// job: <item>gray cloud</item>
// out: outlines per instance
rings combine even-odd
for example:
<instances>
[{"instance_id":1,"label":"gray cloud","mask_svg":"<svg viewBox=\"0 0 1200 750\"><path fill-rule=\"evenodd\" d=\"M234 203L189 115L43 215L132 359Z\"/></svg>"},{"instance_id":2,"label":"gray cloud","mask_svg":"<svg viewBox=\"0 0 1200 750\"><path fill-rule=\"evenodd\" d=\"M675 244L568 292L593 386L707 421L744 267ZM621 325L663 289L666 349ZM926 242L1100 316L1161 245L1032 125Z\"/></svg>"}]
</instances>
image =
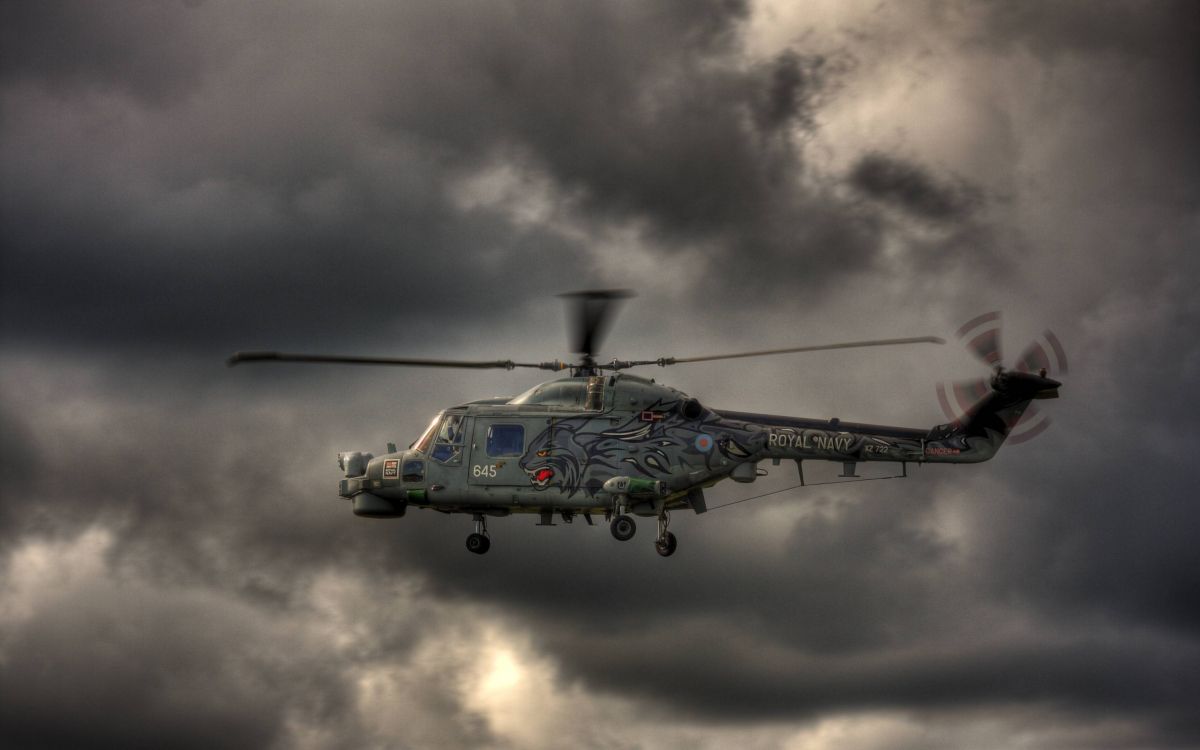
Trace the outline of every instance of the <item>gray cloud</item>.
<instances>
[{"instance_id":1,"label":"gray cloud","mask_svg":"<svg viewBox=\"0 0 1200 750\"><path fill-rule=\"evenodd\" d=\"M967 185L938 180L917 165L878 153L871 153L861 158L854 167L848 178L851 185L869 197L894 206L919 218L937 222L961 221L975 212L981 201L979 191Z\"/></svg>"},{"instance_id":2,"label":"gray cloud","mask_svg":"<svg viewBox=\"0 0 1200 750\"><path fill-rule=\"evenodd\" d=\"M826 27L777 49L748 53L755 10L739 3L624 5L247 6L210 2L101 11L84 4L5 8L0 130L3 366L0 378L0 651L3 734L29 744L214 744L270 746L580 746L780 746L842 730L867 748L904 744L879 716L910 716L921 745L1010 747L1019 728L1034 746L1185 747L1195 745L1197 532L1186 465L1195 447L1195 236L1194 101L1186 6L1005 4L951 12L891 11L855 14L851 35ZM1004 306L1014 329L1054 327L1073 362L1050 432L979 467L924 467L908 480L806 490L673 521L681 552L663 562L644 541L618 545L603 528L497 519L486 559L465 554L466 519L414 512L396 523L357 520L334 494L334 452L411 440L437 407L529 386L536 375L222 367L232 348L308 348L548 359L564 349L557 291L619 279L643 291L613 329L613 348L664 347L699 354L810 340L949 332L977 312ZM652 373L723 406L921 424L939 420L927 381L974 365L950 346L933 353L788 359ZM925 56L938 74L961 65L1007 125L1004 159L955 162L982 147L968 130L935 154L867 137L830 144L828 119L845 125L886 74ZM713 504L793 484L783 466L753 486L712 489ZM822 167L821 155L849 144L845 169ZM920 66L904 86L918 92L932 74ZM536 694L536 713L503 699Z\"/></svg>"},{"instance_id":3,"label":"gray cloud","mask_svg":"<svg viewBox=\"0 0 1200 750\"><path fill-rule=\"evenodd\" d=\"M5 8L0 65L6 85L46 82L70 95L84 95L96 85L136 96L153 105L166 105L188 94L199 84L207 58L220 50L208 49L195 21L182 4L135 2L120 9L69 0L26 5L13 5Z\"/></svg>"},{"instance_id":4,"label":"gray cloud","mask_svg":"<svg viewBox=\"0 0 1200 750\"><path fill-rule=\"evenodd\" d=\"M500 272L514 297L545 295L548 279L592 274L589 242L548 227L514 225L509 216L487 206L465 209L456 198L463 180L500 164L549 179L550 197L581 232L601 234L620 224L640 227L644 247L667 263L687 247L703 249L690 260L744 293L762 290L762 279L745 271L756 263L776 264L775 282L817 288L821 280L870 263L878 249L878 227L852 218L848 207L799 183L805 169L798 134L809 132L831 67L825 57L787 50L770 60L746 61L736 35L747 10L736 2L648 8L600 5L576 10L539 7L348 9L223 6L128 8L120 24L108 12L60 6L13 14L6 26L15 41L6 95L14 112L0 136L6 172L5 336L26 340L47 336L126 346L252 345L302 336L321 343L356 342L364 319L399 327L397 317L434 304L448 292L457 299L444 313L457 319L482 311L478 293ZM327 25L364 38L354 44L315 34L308 24ZM530 46L530 25L554 42ZM383 25L397 31L385 40L369 32ZM495 265L475 260L488 255L504 259ZM366 278L386 284L382 294Z\"/></svg>"},{"instance_id":5,"label":"gray cloud","mask_svg":"<svg viewBox=\"0 0 1200 750\"><path fill-rule=\"evenodd\" d=\"M911 485L877 485L851 502L830 491L776 501L789 531L771 542L756 541L766 520L751 508L677 520L686 565L664 568L648 549L620 547L601 528L536 529L514 518L495 522L496 548L486 560L459 553L463 523L416 514L394 523L355 520L329 490L317 426L349 420L335 382L292 386L255 410L239 414L236 400L180 397L160 381L133 401L116 382L79 394L79 404L107 404L95 425L75 424L73 442L41 447L22 468L40 480L32 495L41 519L14 516L4 526L19 541L51 519L62 534L100 524L114 530L113 565L155 586L214 591L235 610L305 620L312 583L332 567L373 587L391 579L418 582L424 597L458 606L497 606L520 620L570 680L611 695L634 695L665 710L707 722L814 719L830 711L889 709L954 711L1056 698L1081 711L1123 712L1187 736L1186 706L1195 667L1187 614L1189 524L1167 545L1153 505L1139 504L1134 515L1151 547L1129 546L1130 515L1097 514L1081 496L1047 505L1036 487L1063 466L1037 462L1029 479L1017 478L1012 497L985 500L982 486L955 491L966 472L938 472ZM354 664L413 659L413 648L443 626L443 618L389 621L386 594L376 610L355 609L371 637ZM77 408L44 401L32 414L11 418L34 447ZM283 703L333 701L329 721L349 720L337 707L345 677L339 673L319 687L310 680ZM961 507L990 533L962 540L939 529L939 515ZM137 626L160 633L164 650L200 642L148 611ZM255 732L279 733L285 706L277 701L245 710ZM63 674L93 663L95 656L47 643L25 651L67 654L53 669ZM310 676L336 655L304 638L296 648L321 662L290 665ZM165 669L171 679L186 680L177 660L152 654L135 665ZM87 623L118 616L122 607L87 615L79 599L59 603ZM301 417L278 409L290 399L315 405ZM170 412L188 426L187 433L149 419ZM53 638L37 621L16 634L21 638ZM173 445L146 461L133 445ZM135 432L113 441L109 425L129 425ZM93 477L88 493L76 492L74 475ZM1146 634L1126 644L1122 622ZM55 470L63 451L71 458L69 474ZM986 507L999 501L1005 510L999 519ZM199 626L220 635L221 627L206 620ZM31 667L17 660L14 680ZM1074 484L1086 466L1067 470ZM27 731L45 729L35 714ZM221 435L237 436L231 453ZM27 691L35 704L46 691ZM1034 618L1034 635L1020 622ZM1093 617L1114 624L1096 629ZM145 680L136 670L121 679Z\"/></svg>"},{"instance_id":6,"label":"gray cloud","mask_svg":"<svg viewBox=\"0 0 1200 750\"><path fill-rule=\"evenodd\" d=\"M5 668L0 683L7 698L0 719L8 741L19 747L43 747L47 744L104 747L156 744L191 747L225 744L242 747L271 745L280 734L288 707L334 717L342 708L337 691L347 688L313 660L285 657L285 635L248 622L223 600L147 591L123 591L101 584L39 609L36 617L7 639Z\"/></svg>"}]
</instances>

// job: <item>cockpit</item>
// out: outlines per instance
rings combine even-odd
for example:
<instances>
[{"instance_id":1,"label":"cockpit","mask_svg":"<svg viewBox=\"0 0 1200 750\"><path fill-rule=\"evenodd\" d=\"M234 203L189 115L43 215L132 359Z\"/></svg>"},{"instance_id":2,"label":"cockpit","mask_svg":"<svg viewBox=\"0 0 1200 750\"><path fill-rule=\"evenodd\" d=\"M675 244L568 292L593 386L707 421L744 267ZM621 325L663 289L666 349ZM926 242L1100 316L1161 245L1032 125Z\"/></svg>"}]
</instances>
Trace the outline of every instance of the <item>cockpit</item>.
<instances>
[{"instance_id":1,"label":"cockpit","mask_svg":"<svg viewBox=\"0 0 1200 750\"><path fill-rule=\"evenodd\" d=\"M504 403L521 406L535 406L576 411L603 411L606 401L606 383L609 379L603 376L559 379L542 383L507 401L496 399L483 402L494 407ZM442 463L453 464L461 460L467 425L467 415L459 410L469 410L472 405L468 404L449 411L440 411L410 448Z\"/></svg>"},{"instance_id":2,"label":"cockpit","mask_svg":"<svg viewBox=\"0 0 1200 750\"><path fill-rule=\"evenodd\" d=\"M461 458L464 441L465 415L441 412L433 420L418 440L412 445L412 449L428 455L435 460L445 463L455 463Z\"/></svg>"}]
</instances>

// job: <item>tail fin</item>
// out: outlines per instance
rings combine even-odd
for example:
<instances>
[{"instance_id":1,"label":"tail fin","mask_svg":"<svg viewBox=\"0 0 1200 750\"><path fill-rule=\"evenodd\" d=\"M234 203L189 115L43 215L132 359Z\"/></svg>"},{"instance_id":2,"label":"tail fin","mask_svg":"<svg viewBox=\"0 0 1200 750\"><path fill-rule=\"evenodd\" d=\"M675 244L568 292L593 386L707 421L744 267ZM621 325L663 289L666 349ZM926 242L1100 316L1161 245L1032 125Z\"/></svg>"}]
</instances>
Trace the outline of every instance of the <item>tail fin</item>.
<instances>
[{"instance_id":1,"label":"tail fin","mask_svg":"<svg viewBox=\"0 0 1200 750\"><path fill-rule=\"evenodd\" d=\"M926 460L946 462L979 462L992 458L1008 436L1033 399L1057 398L1060 382L1046 377L1042 374L1003 370L998 368L991 381L991 392L969 409L959 421L936 427L930 431L926 441Z\"/></svg>"}]
</instances>

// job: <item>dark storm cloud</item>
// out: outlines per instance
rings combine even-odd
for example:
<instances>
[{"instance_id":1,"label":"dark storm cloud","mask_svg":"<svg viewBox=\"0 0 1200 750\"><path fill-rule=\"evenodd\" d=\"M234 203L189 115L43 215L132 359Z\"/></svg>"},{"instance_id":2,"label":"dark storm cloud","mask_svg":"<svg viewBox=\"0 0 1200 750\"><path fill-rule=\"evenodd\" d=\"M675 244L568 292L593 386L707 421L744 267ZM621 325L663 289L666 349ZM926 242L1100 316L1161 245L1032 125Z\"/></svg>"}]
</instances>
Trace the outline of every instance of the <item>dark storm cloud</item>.
<instances>
[{"instance_id":1,"label":"dark storm cloud","mask_svg":"<svg viewBox=\"0 0 1200 750\"><path fill-rule=\"evenodd\" d=\"M568 194L578 194L590 214L619 219L644 219L665 233L693 238L709 233L748 228L799 196L789 182L800 165L787 139L763 139L790 126L801 127L810 122L823 61L787 53L774 61L748 65L737 57L731 33L741 14L716 5L674 13L631 8L626 16L601 8L525 11L501 18L478 45L434 51L431 62L463 71L462 79L414 97L390 99L385 105L389 125L468 149L511 148L548 171ZM530 23L556 43L530 47L519 43ZM413 86L405 66L397 66L398 88ZM431 99L443 105L439 110L425 106Z\"/></svg>"},{"instance_id":2,"label":"dark storm cloud","mask_svg":"<svg viewBox=\"0 0 1200 750\"><path fill-rule=\"evenodd\" d=\"M1026 0L1020 2L988 4L981 28L991 43L1027 43L1040 54L1082 53L1101 57L1112 54L1129 57L1150 65L1194 59L1198 54L1193 43L1200 26L1200 11L1188 0L1163 0L1154 3L1152 8L1143 3L1114 0L1067 0L1050 4ZM1176 72L1183 77L1194 75L1195 71L1183 69Z\"/></svg>"},{"instance_id":3,"label":"dark storm cloud","mask_svg":"<svg viewBox=\"0 0 1200 750\"><path fill-rule=\"evenodd\" d=\"M1100 713L1115 711L1143 717L1185 737L1198 730L1186 703L1198 686L1195 676L1200 657L1193 644L1165 639L1154 642L1125 643L1120 636L1098 636L1084 630L1062 632L1053 640L1022 642L1017 637L994 643L984 636L968 647L945 646L831 656L780 648L768 641L752 643L738 631L688 627L682 624L668 632L684 637L703 653L681 649L662 650L651 641L602 636L589 643L567 662L599 686L615 691L635 691L643 700L666 699L698 719L719 722L803 717L857 709L946 710L1009 706L1051 697L1070 703L1071 709Z\"/></svg>"},{"instance_id":4,"label":"dark storm cloud","mask_svg":"<svg viewBox=\"0 0 1200 750\"><path fill-rule=\"evenodd\" d=\"M863 502L815 514L796 523L787 546L777 555L751 543L754 554L721 547L732 519L710 517L676 522L688 544L689 566L655 573L639 585L651 560L593 558L594 547L542 534L529 539L553 569L505 554L481 571L468 559L444 559L450 567L434 576L434 587L471 600L496 598L530 611L542 645L557 657L569 677L621 695L633 690L646 701L667 701L677 710L714 721L779 719L855 709L973 709L1026 703L1053 696L1084 712L1123 711L1188 734L1197 729L1188 719L1199 652L1188 636L1172 623L1186 604L1178 577L1190 578L1187 547L1168 542L1171 552L1136 549L1101 528L1109 523L1088 520L1089 505L1070 501L1071 532L1035 516L1048 510L1033 503L1008 506L993 558L951 545L929 532L933 508L911 503L912 487L891 493L874 490ZM1082 535L1115 548L1077 551L1080 560L1105 558L1104 571L1062 570L1061 550ZM1006 605L1038 592L1036 636L1017 626L1030 602ZM582 590L562 589L562 582L588 579L588 571L605 564L612 574ZM1164 520L1149 509L1135 514L1150 541ZM1118 625L1097 629L1094 617L1109 622L1115 615ZM434 559L434 543L414 554ZM1091 586L1115 572L1116 578L1098 589ZM670 608L658 610L661 598L669 596ZM1125 626L1142 634L1128 641ZM800 493L788 502L809 503Z\"/></svg>"},{"instance_id":5,"label":"dark storm cloud","mask_svg":"<svg viewBox=\"0 0 1200 750\"><path fill-rule=\"evenodd\" d=\"M186 13L181 3L147 1L128 3L119 8L74 0L53 0L42 3L9 3L0 12L0 78L7 86L22 83L45 83L67 95L79 95L96 86L123 91L160 106L192 92L204 70L206 58L222 51L206 47L206 41L196 32L195 17Z\"/></svg>"},{"instance_id":6,"label":"dark storm cloud","mask_svg":"<svg viewBox=\"0 0 1200 750\"><path fill-rule=\"evenodd\" d=\"M349 418L336 397L304 397L295 386L275 398L308 400L315 405L299 424L270 407L236 417L205 398L181 401L159 385L140 390L142 406L111 391L111 424L136 425L137 434L113 441L107 423L76 431L75 441L45 447L23 469L40 480L29 497L39 513L53 513L60 528L107 524L119 533L113 559L159 585L215 587L243 603L283 615L296 611L295 595L329 564L363 577L420 580L426 593L449 602L492 604L517 613L570 679L623 696L630 692L708 722L816 717L827 711L878 708L949 710L1021 703L1052 695L1083 711L1119 711L1186 728L1185 714L1171 707L1186 701L1195 667L1188 640L1155 631L1190 627L1177 611L1162 611L1186 586L1186 540L1164 545L1152 507L1139 506L1148 547L1126 549L1128 520L1097 513L1083 498L1062 498L1049 509L1034 489L1016 486L1033 501L1006 505L993 549L963 549L935 534L937 503L913 500L912 486L874 486L854 502L835 501L827 494L781 501L811 504L777 552L745 542L745 516L682 518L675 525L687 540L687 566L645 570L660 561L645 549L628 549L614 559L606 531L583 528L537 529L515 518L494 522L498 548L486 559L445 553L460 546L461 525L415 513L399 522L353 522L343 502L332 499L325 470L312 464L317 426ZM1031 595L1042 622L1037 638L1007 632L1006 618L989 616L997 634L980 642L969 636L996 603ZM382 611L371 616L376 658L400 658L441 622L437 619L385 626ZM1119 628L1108 634L1091 632L1089 617L1116 618L1148 632L1124 647ZM171 411L189 425L187 438L145 421L149 414ZM933 469L935 482L915 489L933 498L963 474ZM1062 564L1063 544L1071 544L1079 562L1107 560L1095 574ZM175 450L139 461L133 444L173 445ZM219 437L235 433L249 452L229 454ZM1045 521L1051 509L1068 511L1072 530ZM40 429L13 415L14 432L36 437ZM54 418L35 415L42 434L55 434ZM74 491L76 475L92 477L89 493ZM260 707L268 728L279 707ZM70 456L71 472L55 471L62 455ZM314 685L311 700L336 700ZM1081 532L1098 547L1078 547ZM167 626L165 642L180 640ZM671 607L657 607L669 592Z\"/></svg>"},{"instance_id":7,"label":"dark storm cloud","mask_svg":"<svg viewBox=\"0 0 1200 750\"><path fill-rule=\"evenodd\" d=\"M813 128L813 97L821 87L814 76L826 62L821 58L806 59L789 50L779 55L772 64L770 84L755 108L759 129L765 133L797 126Z\"/></svg>"},{"instance_id":8,"label":"dark storm cloud","mask_svg":"<svg viewBox=\"0 0 1200 750\"><path fill-rule=\"evenodd\" d=\"M991 571L987 583L1000 598L1019 595L1054 619L1074 616L1119 617L1143 627L1193 637L1200 629L1200 606L1190 592L1200 586L1200 549L1188 541L1200 534L1200 515L1191 499L1194 492L1191 474L1182 470L1200 448L1200 398L1192 385L1200 369L1200 341L1188 334L1200 325L1200 310L1189 285L1172 284L1146 292L1157 300L1154 311L1127 329L1106 326L1074 347L1079 359L1065 379L1069 387L1081 390L1080 401L1059 407L1055 425L1035 443L1044 454L1062 459L1038 463L1008 477L1009 499L987 514L990 532L977 550ZM1200 278L1195 264L1183 258L1174 271L1193 279ZM1092 456L1073 468L1071 482L1061 482L1062 464ZM1053 487L1049 502L1042 495Z\"/></svg>"},{"instance_id":9,"label":"dark storm cloud","mask_svg":"<svg viewBox=\"0 0 1200 750\"><path fill-rule=\"evenodd\" d=\"M689 7L682 17L656 9L628 9L622 15L575 7L506 17L472 48L439 50L432 55L443 67L461 72L451 88L425 81L421 96L388 100L388 124L433 138L449 129L457 147L500 149L546 172L579 207L589 229L613 222L635 222L652 238L666 263L685 250L700 250L710 284L722 281L724 294L748 294L788 285L815 287L823 280L869 265L878 249L878 226L828 195L801 183L806 173L800 142L812 130L818 108L840 66L821 56L786 51L771 60L746 62L732 36L743 13L738 5L712 5L697 15ZM531 23L556 43L532 46L518 43ZM406 65L395 67L405 88L412 73ZM431 100L446 106L440 113L422 105ZM775 269L769 277L758 273L764 266Z\"/></svg>"},{"instance_id":10,"label":"dark storm cloud","mask_svg":"<svg viewBox=\"0 0 1200 750\"><path fill-rule=\"evenodd\" d=\"M510 387L489 381L349 372L225 371L207 350L329 340L415 342L428 333L464 337L482 357L498 324L497 283L514 297L583 285L584 240L461 198L462 182L497 165L549 179L554 206L589 231L638 222L657 244L645 250L665 274L692 243L704 249L711 274L702 303L738 296L758 316L804 273L814 285L874 262L893 213L844 201L808 183L803 141L814 134L836 64L806 49L748 61L739 43L748 10L742 4L409 6L365 8L130 5L122 24L89 5L4 6L3 307L0 544L7 554L101 529L114 541L90 587L55 592L2 635L5 737L124 744L287 744L290 716L308 714L322 747L394 743L425 715L438 722L427 746L501 743L455 690L470 664L447 656L454 628L507 623L557 665L562 690L629 701L637 713L714 727L769 720L781 724L884 709L944 718L982 714L1018 733L1031 715L1082 732L1106 717L1138 728L1126 746L1191 746L1200 732L1190 715L1197 678L1197 522L1185 467L1195 451L1195 265L1146 263L1127 292L1156 312L1079 310L1069 378L1051 432L980 467L927 467L908 480L823 489L672 520L682 549L666 562L649 549L650 522L626 547L580 521L546 530L525 517L493 520L494 551L480 559L461 550L469 519L415 511L395 523L356 520L335 493L334 450L406 443L436 407ZM1177 137L1195 124L1190 82L1178 19L1131 5L992 5L969 38L1004 49L1028 45L1047 57L1080 56L1100 83L1075 91L1098 131L1113 126L1131 148L1073 166L1118 169L1117 197L1165 199L1164 219L1143 252L1168 253L1194 208L1188 165L1137 175L1128 163L1166 164L1195 148ZM987 232L973 191L917 163L880 150L852 160L852 183L879 204L947 232ZM372 668L418 681L382 712L398 714L395 733L373 734L355 709ZM316 628L327 606L314 591L331 574L356 595L340 606L353 620ZM898 272L905 303L949 306L973 292L912 285ZM757 485L712 490L715 501L791 484L794 468L782 467ZM799 367L771 384L775 391L812 386ZM562 338L559 318L511 337ZM1040 291L992 285L1032 308ZM1109 111L1113 97L1142 105L1123 118ZM144 710L143 724L124 722L123 704ZM721 305L695 328L719 325ZM1088 259L1121 260L1110 248Z\"/></svg>"},{"instance_id":11,"label":"dark storm cloud","mask_svg":"<svg viewBox=\"0 0 1200 750\"><path fill-rule=\"evenodd\" d=\"M1083 72L1068 85L1063 81L1053 84L1064 102L1084 97L1097 125L1076 124L1079 149L1090 149L1090 163L1078 160L1085 181L1122 188L1129 199L1150 200L1176 214L1194 212L1200 199L1200 141L1193 136L1200 121L1200 98L1193 93L1200 88L1200 47L1194 42L1200 32L1200 7L1185 0L1147 4L1109 0L1092 3L1075 0L1053 3L1022 2L988 4L972 42L990 48L1027 50L1059 70L1078 64Z\"/></svg>"},{"instance_id":12,"label":"dark storm cloud","mask_svg":"<svg viewBox=\"0 0 1200 750\"><path fill-rule=\"evenodd\" d=\"M288 706L330 717L344 710L346 686L335 672L311 658L293 658L301 652L313 653L305 644L216 598L114 587L92 581L90 586L40 609L37 616L6 638L7 658L0 676L0 689L6 697L0 710L0 724L9 747L83 746L94 747L166 746L203 748L216 746L269 747L279 738ZM282 659L287 648L296 650Z\"/></svg>"},{"instance_id":13,"label":"dark storm cloud","mask_svg":"<svg viewBox=\"0 0 1200 750\"><path fill-rule=\"evenodd\" d=\"M879 153L870 153L861 158L853 168L848 178L850 184L868 197L892 205L919 218L937 222L953 222L967 218L978 208L981 198L978 189L966 184L939 180L918 165Z\"/></svg>"},{"instance_id":14,"label":"dark storm cloud","mask_svg":"<svg viewBox=\"0 0 1200 750\"><path fill-rule=\"evenodd\" d=\"M4 332L7 337L145 346L281 347L291 340L345 346L360 339L368 321L389 323L454 296L439 312L444 321L477 314L492 302L484 292L499 275L511 297L543 297L548 287L589 263L585 243L544 228L521 226L493 207L465 208L456 199L463 179L498 164L549 176L555 199L589 232L603 233L606 222L637 222L666 259L682 249L703 247L711 274L748 292L763 285L749 269L778 263L777 282L809 285L870 263L878 245L878 226L798 182L805 169L796 136L810 130L831 68L825 57L788 51L768 60L746 61L738 37L748 10L740 2L545 7L538 5L364 8L148 4L113 10L66 3L6 9L5 123L0 138L4 156Z\"/></svg>"},{"instance_id":15,"label":"dark storm cloud","mask_svg":"<svg viewBox=\"0 0 1200 750\"><path fill-rule=\"evenodd\" d=\"M294 386L274 398L306 400L314 404L299 421L270 405L238 415L208 394L187 398L147 382L136 401L111 390L106 418L50 445L37 439L62 434L53 411L11 415L12 433L27 436L25 475L39 480L23 491L30 513L8 519L6 536L53 521L63 535L99 524L115 530L113 565L157 587L217 589L237 607L284 619L300 617L307 605L300 594L330 565L375 587L389 580L419 581L427 597L464 604L491 604L516 614L570 680L708 722L794 719L858 709L955 710L1019 704L1051 698L1080 711L1117 712L1187 734L1186 710L1198 659L1179 611L1162 611L1187 588L1190 535L1184 522L1176 542L1165 542L1154 505L1144 503L1123 518L1097 513L1087 488L1048 507L1036 490L1038 474L1014 488L1030 502L1006 501L994 524L994 547L963 548L936 534L937 497L967 473L933 468L918 486L881 483L849 502L823 491L776 501L809 506L779 547L753 544L754 515L680 517L674 525L686 541L686 566L666 567L644 546L617 550L602 528L537 529L521 518L494 521L497 548L486 560L459 553L463 524L417 512L398 522L356 522L329 488L328 472L310 458L322 454L318 426L348 419L343 400ZM106 668L110 681L224 684L220 666L202 655L222 642L225 625L201 620L212 639L191 638L187 600L138 615L135 626L157 634L162 647L121 668ZM290 693L256 696L228 720L258 738L277 732L284 706L313 700L338 716L344 677L314 646L312 663L290 665L307 678ZM402 658L445 622L420 616L394 621L384 593L374 611L357 611L372 630L371 647L354 662ZM60 645L83 637L37 620L15 632L26 653L61 654L52 671L63 676L96 664L95 657ZM93 611L89 599L65 600L43 615L53 622L103 624L121 608ZM109 726L116 738L186 730L169 696L161 697L161 723ZM1031 594L1039 629L1010 631L1005 603L1017 598L1028 609ZM46 732L45 716L36 710L15 726L30 733ZM1129 519L1140 518L1147 547L1130 546ZM192 717L223 718L223 704L190 708ZM169 412L188 426L186 436L152 416ZM49 689L29 680L25 695L36 706ZM106 637L92 642L121 654L131 642ZM1063 565L1064 544L1079 564L1104 566L1094 572ZM250 662L259 681L290 680L266 671ZM168 656L185 641L195 662ZM33 666L18 658L11 673L18 680ZM237 696L249 689L237 681L223 689ZM79 476L90 477L86 494L76 489ZM81 404L119 386L113 381ZM1130 641L1122 622L1142 633ZM992 635L976 635L983 617ZM1067 530L1053 510L1068 513ZM224 447L237 434L237 452ZM1109 623L1095 631L1093 616ZM138 446L172 446L168 452Z\"/></svg>"},{"instance_id":16,"label":"dark storm cloud","mask_svg":"<svg viewBox=\"0 0 1200 750\"><path fill-rule=\"evenodd\" d=\"M24 502L0 504L0 537L9 569L0 571L4 633L0 693L17 696L0 710L0 734L24 747L66 744L115 747L149 743L288 747L304 726L326 736L321 747L360 747L370 744L371 728L357 715L361 672L383 668L421 680L421 698L404 710L433 712L439 736L425 745L451 747L487 743L488 731L459 701L456 672L410 664L413 649L433 635L448 632L457 624L402 589L423 576L418 564L381 568L378 558L396 539L388 525L349 526L336 522L348 513L308 457L333 454L309 420L343 421L348 417L344 398L335 414L310 413L299 422L273 398L304 400L302 384L268 383L253 397L254 407L183 377L83 374L63 361L55 372L38 376L28 361L6 361L4 391L6 455L4 497L22 497ZM321 599L319 578L333 575L370 583L353 596L353 624L320 625L332 606ZM82 579L65 585L53 580L22 585L16 555L38 544L49 545L47 569ZM99 532L111 540L91 572L61 550ZM30 617L19 616L24 596L36 599ZM19 407L7 397L21 390L26 405Z\"/></svg>"}]
</instances>

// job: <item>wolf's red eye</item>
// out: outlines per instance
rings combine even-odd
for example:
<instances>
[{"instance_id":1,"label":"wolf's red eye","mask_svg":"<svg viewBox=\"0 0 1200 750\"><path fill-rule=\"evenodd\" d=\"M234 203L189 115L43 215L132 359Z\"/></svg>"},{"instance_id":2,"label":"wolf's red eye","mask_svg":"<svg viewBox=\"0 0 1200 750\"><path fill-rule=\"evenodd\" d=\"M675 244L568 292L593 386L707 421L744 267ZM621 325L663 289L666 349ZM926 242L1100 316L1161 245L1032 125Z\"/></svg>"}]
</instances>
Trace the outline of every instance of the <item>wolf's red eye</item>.
<instances>
[{"instance_id":1,"label":"wolf's red eye","mask_svg":"<svg viewBox=\"0 0 1200 750\"><path fill-rule=\"evenodd\" d=\"M551 454L549 449L545 449L537 451L536 455L539 457L545 457Z\"/></svg>"}]
</instances>

